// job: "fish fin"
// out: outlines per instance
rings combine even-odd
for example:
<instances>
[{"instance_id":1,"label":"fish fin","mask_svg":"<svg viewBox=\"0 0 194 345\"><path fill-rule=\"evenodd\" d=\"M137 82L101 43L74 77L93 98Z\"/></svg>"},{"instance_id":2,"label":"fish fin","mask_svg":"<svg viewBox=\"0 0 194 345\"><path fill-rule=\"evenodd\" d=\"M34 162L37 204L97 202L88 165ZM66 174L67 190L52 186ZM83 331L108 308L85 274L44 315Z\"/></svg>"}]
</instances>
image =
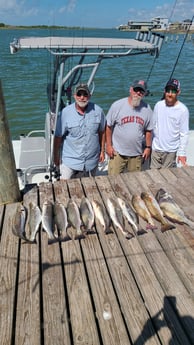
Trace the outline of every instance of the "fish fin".
<instances>
[{"instance_id":1,"label":"fish fin","mask_svg":"<svg viewBox=\"0 0 194 345\"><path fill-rule=\"evenodd\" d=\"M148 230L156 230L158 227L155 225L153 225L149 223L147 223L146 228Z\"/></svg>"},{"instance_id":2,"label":"fish fin","mask_svg":"<svg viewBox=\"0 0 194 345\"><path fill-rule=\"evenodd\" d=\"M91 234L96 234L96 232L94 228L92 227L91 229L87 229L85 232L84 230L84 234L88 235Z\"/></svg>"},{"instance_id":3,"label":"fish fin","mask_svg":"<svg viewBox=\"0 0 194 345\"><path fill-rule=\"evenodd\" d=\"M126 240L127 239L130 239L134 237L134 236L131 232L127 232L125 235Z\"/></svg>"},{"instance_id":4,"label":"fish fin","mask_svg":"<svg viewBox=\"0 0 194 345\"><path fill-rule=\"evenodd\" d=\"M161 231L162 233L167 231L170 230L174 229L177 227L175 225L171 224L166 224L161 226Z\"/></svg>"},{"instance_id":5,"label":"fish fin","mask_svg":"<svg viewBox=\"0 0 194 345\"><path fill-rule=\"evenodd\" d=\"M144 234L148 232L147 231L143 229L141 229L137 231L137 235L139 236Z\"/></svg>"},{"instance_id":6,"label":"fish fin","mask_svg":"<svg viewBox=\"0 0 194 345\"><path fill-rule=\"evenodd\" d=\"M78 233L76 234L74 239L77 240L84 239L86 237L84 233Z\"/></svg>"},{"instance_id":7,"label":"fish fin","mask_svg":"<svg viewBox=\"0 0 194 345\"><path fill-rule=\"evenodd\" d=\"M67 228L66 232L68 237L72 240L74 240L76 236L75 235L75 231L72 227L68 227L70 228Z\"/></svg>"},{"instance_id":8,"label":"fish fin","mask_svg":"<svg viewBox=\"0 0 194 345\"><path fill-rule=\"evenodd\" d=\"M104 230L105 234L110 234L114 232L109 228L108 228Z\"/></svg>"}]
</instances>

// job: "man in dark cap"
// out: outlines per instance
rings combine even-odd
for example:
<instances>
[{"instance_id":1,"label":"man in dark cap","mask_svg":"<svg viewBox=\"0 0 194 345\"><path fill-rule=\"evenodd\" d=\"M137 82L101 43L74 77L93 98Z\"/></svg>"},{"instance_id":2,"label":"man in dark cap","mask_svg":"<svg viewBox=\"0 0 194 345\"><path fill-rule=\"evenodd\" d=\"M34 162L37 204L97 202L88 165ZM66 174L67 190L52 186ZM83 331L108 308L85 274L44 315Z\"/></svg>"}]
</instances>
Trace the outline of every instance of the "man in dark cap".
<instances>
[{"instance_id":1,"label":"man in dark cap","mask_svg":"<svg viewBox=\"0 0 194 345\"><path fill-rule=\"evenodd\" d=\"M188 109L182 102L177 99L180 94L180 84L179 80L175 79L170 79L167 83L164 90L164 96L162 100L156 103L153 114L154 127L153 132L152 152L151 157L151 168L167 168L176 167L178 163L182 165L186 165L186 148L188 140L189 128L189 113Z\"/></svg>"},{"instance_id":2,"label":"man in dark cap","mask_svg":"<svg viewBox=\"0 0 194 345\"><path fill-rule=\"evenodd\" d=\"M88 176L94 176L99 162L103 162L105 157L105 116L103 110L97 105L91 102L90 101L91 94L87 84L79 84L75 89L74 96L75 102L69 105L63 109L60 116L58 116L54 142L54 162L57 168L60 166L60 170L61 178L66 179Z\"/></svg>"},{"instance_id":3,"label":"man in dark cap","mask_svg":"<svg viewBox=\"0 0 194 345\"><path fill-rule=\"evenodd\" d=\"M150 157L151 149L152 125L152 111L149 105L143 101L143 97L147 94L147 83L143 80L135 80L132 84L129 90L129 96L116 101L112 104L106 117L107 121L106 132L106 152L110 158L108 168L108 174L115 175L126 171L140 171L142 168L142 161L146 160Z\"/></svg>"}]
</instances>

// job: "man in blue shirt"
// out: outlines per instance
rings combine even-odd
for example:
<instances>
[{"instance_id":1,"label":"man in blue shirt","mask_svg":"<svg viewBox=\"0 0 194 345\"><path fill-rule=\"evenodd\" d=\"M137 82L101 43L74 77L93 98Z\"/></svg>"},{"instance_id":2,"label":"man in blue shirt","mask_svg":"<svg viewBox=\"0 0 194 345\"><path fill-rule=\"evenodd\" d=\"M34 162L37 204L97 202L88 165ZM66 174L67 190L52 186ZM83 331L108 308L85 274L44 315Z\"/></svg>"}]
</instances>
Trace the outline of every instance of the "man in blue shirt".
<instances>
[{"instance_id":1,"label":"man in blue shirt","mask_svg":"<svg viewBox=\"0 0 194 345\"><path fill-rule=\"evenodd\" d=\"M105 116L103 110L97 105L91 102L90 101L91 94L87 84L81 84L76 87L74 95L75 102L63 109L60 116L58 116L54 142L54 162L57 168L60 166L61 179L68 179L77 177L94 176L99 162L103 162L105 157Z\"/></svg>"}]
</instances>

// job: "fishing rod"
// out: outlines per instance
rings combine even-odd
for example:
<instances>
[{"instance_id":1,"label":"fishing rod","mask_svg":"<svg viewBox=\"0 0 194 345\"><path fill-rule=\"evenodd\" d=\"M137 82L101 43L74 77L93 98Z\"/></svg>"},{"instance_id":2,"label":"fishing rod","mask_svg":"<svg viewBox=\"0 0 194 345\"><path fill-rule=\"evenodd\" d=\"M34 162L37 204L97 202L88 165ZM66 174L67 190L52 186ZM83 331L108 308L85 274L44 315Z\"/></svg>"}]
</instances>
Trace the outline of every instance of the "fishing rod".
<instances>
[{"instance_id":1,"label":"fishing rod","mask_svg":"<svg viewBox=\"0 0 194 345\"><path fill-rule=\"evenodd\" d=\"M174 65L171 73L169 79L172 79L172 77L176 68L177 65L182 51L187 38L190 30L190 28L194 19L194 14L187 28L185 36L180 50ZM148 84L148 82L150 78L156 61L156 56L155 58L149 72L148 76L146 80ZM177 2L177 0L175 0L175 2L172 9L171 13L169 17L169 22L173 15ZM148 96L150 94L149 90L148 92ZM166 32L167 34L167 30L166 28Z\"/></svg>"},{"instance_id":2,"label":"fishing rod","mask_svg":"<svg viewBox=\"0 0 194 345\"><path fill-rule=\"evenodd\" d=\"M151 76L153 69L155 65L156 59L157 57L155 56L154 60L151 67L147 78L146 80L147 84ZM172 17L176 6L178 0L175 0L174 4L172 8L171 13L168 19L169 24L170 22ZM148 96L150 94L149 90L148 92ZM166 32L167 34L167 29L165 30Z\"/></svg>"},{"instance_id":3,"label":"fishing rod","mask_svg":"<svg viewBox=\"0 0 194 345\"><path fill-rule=\"evenodd\" d=\"M185 43L188 36L188 34L190 30L190 28L192 24L194 18L194 14L188 26L183 42L180 50L176 60L173 68L169 79L171 79L178 63L178 61L180 57L181 53Z\"/></svg>"}]
</instances>

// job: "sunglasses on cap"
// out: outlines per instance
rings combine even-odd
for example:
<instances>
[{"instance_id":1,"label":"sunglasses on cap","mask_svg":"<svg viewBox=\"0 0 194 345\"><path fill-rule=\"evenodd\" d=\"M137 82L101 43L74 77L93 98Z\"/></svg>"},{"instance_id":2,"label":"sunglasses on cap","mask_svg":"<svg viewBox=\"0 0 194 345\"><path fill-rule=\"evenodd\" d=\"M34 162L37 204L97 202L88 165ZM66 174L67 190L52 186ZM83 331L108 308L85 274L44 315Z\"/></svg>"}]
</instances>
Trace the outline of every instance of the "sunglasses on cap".
<instances>
[{"instance_id":1,"label":"sunglasses on cap","mask_svg":"<svg viewBox=\"0 0 194 345\"><path fill-rule=\"evenodd\" d=\"M172 88L166 88L165 91L167 93L177 94L177 90Z\"/></svg>"},{"instance_id":2,"label":"sunglasses on cap","mask_svg":"<svg viewBox=\"0 0 194 345\"><path fill-rule=\"evenodd\" d=\"M143 96L145 93L146 92L142 89L138 87L134 87L136 88L133 88L133 90L136 94L138 92L142 94Z\"/></svg>"},{"instance_id":3,"label":"sunglasses on cap","mask_svg":"<svg viewBox=\"0 0 194 345\"><path fill-rule=\"evenodd\" d=\"M79 91L75 94L79 97L81 96L88 97L89 96L87 92L85 91Z\"/></svg>"}]
</instances>

